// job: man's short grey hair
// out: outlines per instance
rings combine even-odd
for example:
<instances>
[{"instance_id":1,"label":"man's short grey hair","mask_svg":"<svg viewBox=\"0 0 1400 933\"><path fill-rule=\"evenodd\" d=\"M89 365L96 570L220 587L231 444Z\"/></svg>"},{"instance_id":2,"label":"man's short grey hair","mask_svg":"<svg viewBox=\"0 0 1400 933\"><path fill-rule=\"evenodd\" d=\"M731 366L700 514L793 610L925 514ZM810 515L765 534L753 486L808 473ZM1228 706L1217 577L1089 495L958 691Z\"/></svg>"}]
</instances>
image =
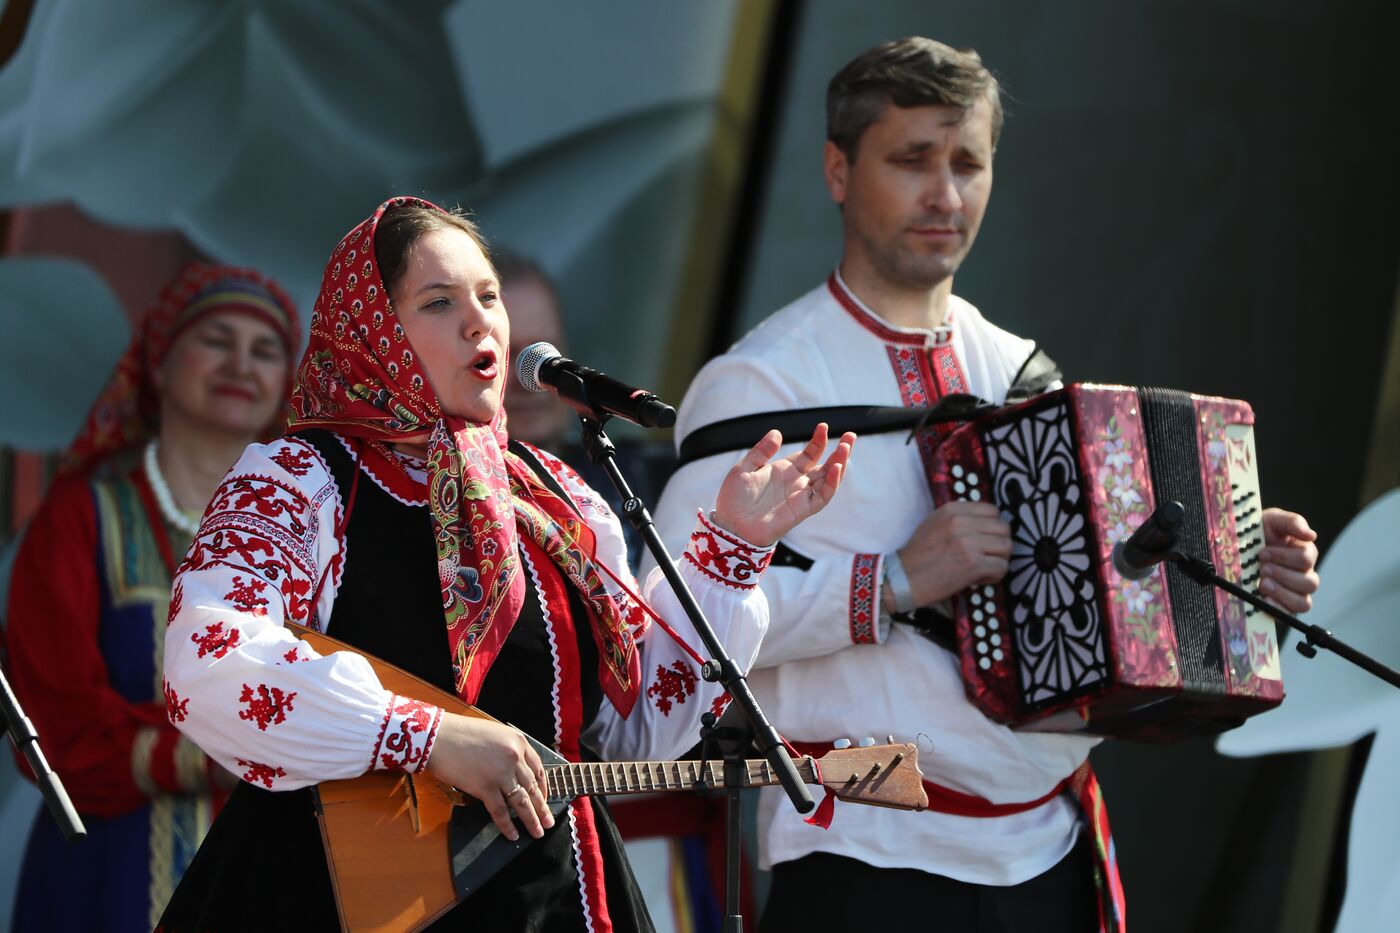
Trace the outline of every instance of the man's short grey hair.
<instances>
[{"instance_id":1,"label":"man's short grey hair","mask_svg":"<svg viewBox=\"0 0 1400 933\"><path fill-rule=\"evenodd\" d=\"M992 110L991 142L995 151L1004 119L1001 87L995 76L983 65L977 52L971 49L959 50L926 37L908 37L876 45L853 59L833 77L828 87L826 105L828 138L853 162L862 135L880 116L889 103L903 108L936 105L952 106L967 111L984 98L990 102Z\"/></svg>"}]
</instances>

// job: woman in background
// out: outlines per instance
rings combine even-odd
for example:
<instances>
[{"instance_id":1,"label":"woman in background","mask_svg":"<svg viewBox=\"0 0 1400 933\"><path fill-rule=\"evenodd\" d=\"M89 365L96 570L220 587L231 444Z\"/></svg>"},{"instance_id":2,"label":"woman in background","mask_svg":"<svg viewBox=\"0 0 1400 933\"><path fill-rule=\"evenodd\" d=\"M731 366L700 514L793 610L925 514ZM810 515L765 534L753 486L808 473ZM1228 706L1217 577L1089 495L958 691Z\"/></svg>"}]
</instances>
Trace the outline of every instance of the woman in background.
<instances>
[{"instance_id":1,"label":"woman in background","mask_svg":"<svg viewBox=\"0 0 1400 933\"><path fill-rule=\"evenodd\" d=\"M208 501L229 467L249 443L280 429L299 330L291 302L275 283L249 270L195 263L182 270L143 318L107 386L98 397L27 532L16 559L7 612L10 675L16 692L39 733L45 753L84 819L89 837L70 846L44 808L37 815L25 854L13 919L14 931L148 931L153 928L233 779L168 722L162 652L172 579Z\"/></svg>"}]
</instances>

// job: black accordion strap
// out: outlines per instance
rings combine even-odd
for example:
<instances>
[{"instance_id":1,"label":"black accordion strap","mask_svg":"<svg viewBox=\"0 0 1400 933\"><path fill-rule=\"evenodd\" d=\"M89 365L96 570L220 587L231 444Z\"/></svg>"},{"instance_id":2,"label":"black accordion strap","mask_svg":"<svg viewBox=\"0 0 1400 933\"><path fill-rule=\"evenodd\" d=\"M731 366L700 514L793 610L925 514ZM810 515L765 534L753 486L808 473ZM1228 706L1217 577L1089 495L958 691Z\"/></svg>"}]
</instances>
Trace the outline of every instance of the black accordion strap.
<instances>
[{"instance_id":1,"label":"black accordion strap","mask_svg":"<svg viewBox=\"0 0 1400 933\"><path fill-rule=\"evenodd\" d=\"M1036 344L1031 353L1018 371L1007 394L1007 403L1024 401L1047 390L1050 386L1062 379L1062 374L1056 363Z\"/></svg>"},{"instance_id":2,"label":"black accordion strap","mask_svg":"<svg viewBox=\"0 0 1400 933\"><path fill-rule=\"evenodd\" d=\"M828 423L831 436L837 437L848 431L860 434L875 434L918 430L931 424L965 420L997 407L972 395L954 394L941 399L934 406L914 408L864 405L815 407L766 412L719 421L694 431L683 440L679 448L678 469L693 461L721 453L749 449L771 429L777 428L786 439L809 437L819 422ZM1052 359L1037 346L1020 369L1007 396L1007 402L1019 402L1038 394L1060 379L1061 373Z\"/></svg>"}]
</instances>

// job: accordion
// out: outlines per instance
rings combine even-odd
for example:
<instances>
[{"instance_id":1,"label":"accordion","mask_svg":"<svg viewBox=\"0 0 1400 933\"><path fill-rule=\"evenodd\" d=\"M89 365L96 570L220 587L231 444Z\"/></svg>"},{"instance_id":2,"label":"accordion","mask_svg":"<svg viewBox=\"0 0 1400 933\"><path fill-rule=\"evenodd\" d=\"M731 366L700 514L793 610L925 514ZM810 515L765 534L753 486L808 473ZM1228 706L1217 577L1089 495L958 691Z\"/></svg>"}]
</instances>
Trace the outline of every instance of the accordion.
<instances>
[{"instance_id":1,"label":"accordion","mask_svg":"<svg viewBox=\"0 0 1400 933\"><path fill-rule=\"evenodd\" d=\"M1275 626L1269 617L1214 587L1203 587L1166 562L1141 581L1125 580L1112 565L1111 552L1162 502L1177 500L1186 507L1177 547L1214 565L1217 573L1251 590L1257 584L1263 536L1251 407L1245 402L1154 388L1077 384L995 411L956 427L937 449L932 466L935 504L971 499L995 504L1013 531L1008 573L1000 583L963 590L952 602L962 674L971 700L989 717L1020 729L1085 733L1158 742L1221 732L1281 703L1283 693Z\"/></svg>"}]
</instances>

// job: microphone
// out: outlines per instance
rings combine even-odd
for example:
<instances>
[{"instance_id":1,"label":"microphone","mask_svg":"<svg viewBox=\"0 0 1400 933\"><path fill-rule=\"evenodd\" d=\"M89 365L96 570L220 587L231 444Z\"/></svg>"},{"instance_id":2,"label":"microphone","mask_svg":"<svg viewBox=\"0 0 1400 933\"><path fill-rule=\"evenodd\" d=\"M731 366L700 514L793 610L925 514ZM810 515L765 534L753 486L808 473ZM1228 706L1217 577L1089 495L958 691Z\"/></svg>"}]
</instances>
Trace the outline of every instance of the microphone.
<instances>
[{"instance_id":1,"label":"microphone","mask_svg":"<svg viewBox=\"0 0 1400 933\"><path fill-rule=\"evenodd\" d=\"M519 381L525 389L537 392L552 389L560 399L583 415L596 418L599 410L644 427L671 427L676 422L676 410L648 391L624 384L604 374L563 357L554 346L546 342L537 342L526 347L519 355L516 368Z\"/></svg>"},{"instance_id":2,"label":"microphone","mask_svg":"<svg viewBox=\"0 0 1400 933\"><path fill-rule=\"evenodd\" d=\"M1129 537L1115 545L1111 557L1114 567L1123 578L1130 580L1140 580L1150 575L1157 564L1165 560L1176 542L1177 532L1184 519L1184 508L1179 502L1169 501L1158 506Z\"/></svg>"}]
</instances>

